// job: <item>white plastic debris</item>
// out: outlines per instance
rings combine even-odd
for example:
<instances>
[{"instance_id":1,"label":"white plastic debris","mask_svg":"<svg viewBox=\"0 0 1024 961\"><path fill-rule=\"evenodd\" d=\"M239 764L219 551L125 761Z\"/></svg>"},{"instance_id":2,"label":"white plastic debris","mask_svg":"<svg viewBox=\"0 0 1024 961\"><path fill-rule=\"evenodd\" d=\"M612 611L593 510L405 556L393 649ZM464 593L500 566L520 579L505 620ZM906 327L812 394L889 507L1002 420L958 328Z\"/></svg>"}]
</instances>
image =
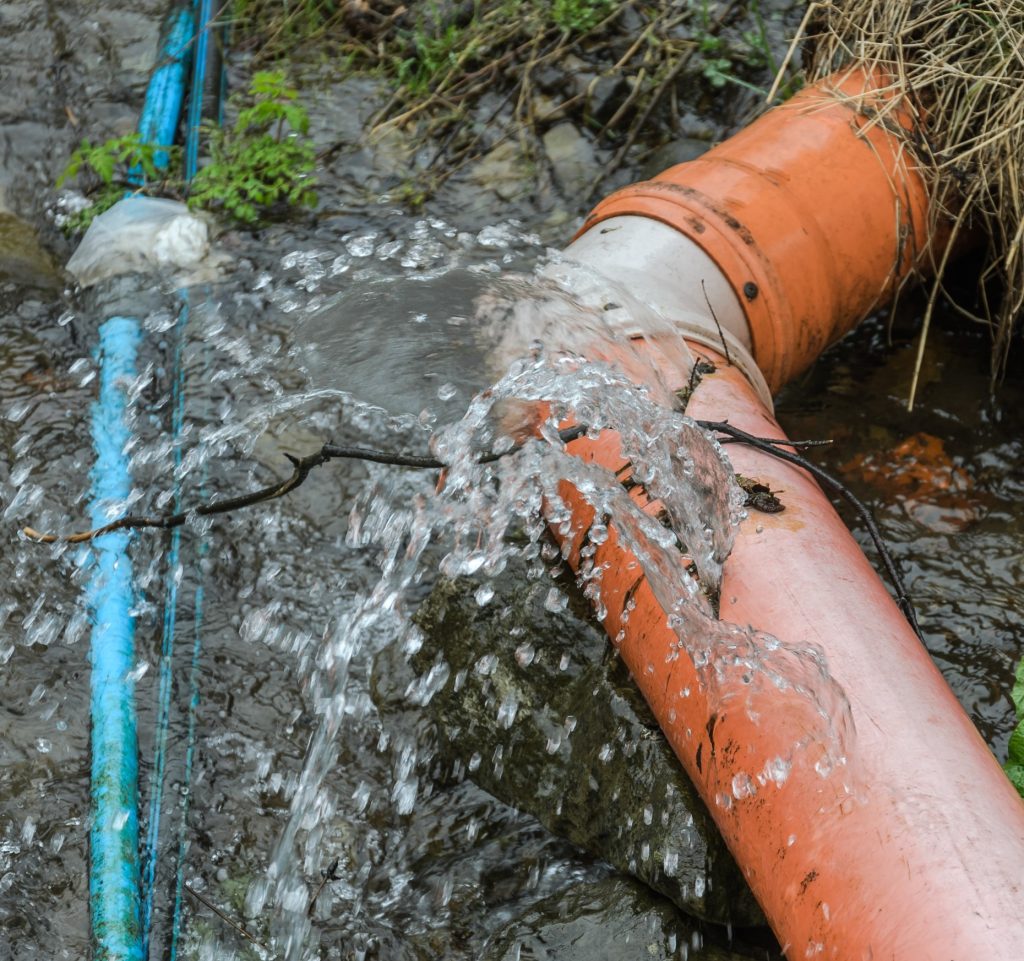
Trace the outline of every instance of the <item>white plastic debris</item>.
<instances>
[{"instance_id":1,"label":"white plastic debris","mask_svg":"<svg viewBox=\"0 0 1024 961\"><path fill-rule=\"evenodd\" d=\"M125 273L154 271L194 271L204 262L210 251L208 226L205 221L191 213L185 204L171 200L141 196L133 196L121 200L107 211L95 218L68 264L67 269L84 288L102 280Z\"/></svg>"}]
</instances>

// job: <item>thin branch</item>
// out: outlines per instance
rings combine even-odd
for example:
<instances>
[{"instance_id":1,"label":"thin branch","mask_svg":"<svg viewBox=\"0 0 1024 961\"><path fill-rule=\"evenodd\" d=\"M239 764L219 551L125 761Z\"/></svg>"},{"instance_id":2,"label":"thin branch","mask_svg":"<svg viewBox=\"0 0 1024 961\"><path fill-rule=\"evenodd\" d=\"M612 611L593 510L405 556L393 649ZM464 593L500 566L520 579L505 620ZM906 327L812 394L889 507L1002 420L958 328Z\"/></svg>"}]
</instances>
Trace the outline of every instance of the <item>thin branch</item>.
<instances>
[{"instance_id":1,"label":"thin branch","mask_svg":"<svg viewBox=\"0 0 1024 961\"><path fill-rule=\"evenodd\" d=\"M853 492L827 471L800 455L787 450L786 446L797 446L793 442L757 437L732 426L727 422L697 421L698 425L706 430L722 434L777 458L802 468L834 491L850 504L866 527L895 590L897 604L917 636L923 640L914 609L897 568L885 544L877 524L870 510Z\"/></svg>"},{"instance_id":2,"label":"thin branch","mask_svg":"<svg viewBox=\"0 0 1024 961\"><path fill-rule=\"evenodd\" d=\"M174 514L154 516L127 516L98 528L65 536L41 533L26 526L21 532L31 540L42 543L82 543L118 531L148 528L169 529L181 526L191 518L231 512L282 497L299 487L314 469L334 459L358 459L398 467L441 470L449 466L433 457L392 453L371 448L325 444L320 451L302 458L285 455L293 466L293 474L284 481L238 496L200 505ZM901 577L885 544L874 517L865 504L834 476L812 462L785 448L801 448L828 444L832 441L797 441L757 437L722 421L697 420L697 424L704 430L724 435L731 441L745 444L777 458L802 468L845 499L854 509L866 527L895 589L898 606L917 635L922 637L915 613ZM582 436L588 430L583 424L559 431L561 442L567 443ZM490 453L479 457L478 464L492 463L520 449L524 445L518 444L505 451Z\"/></svg>"},{"instance_id":3,"label":"thin branch","mask_svg":"<svg viewBox=\"0 0 1024 961\"><path fill-rule=\"evenodd\" d=\"M732 366L728 343L725 338L722 326L712 305L707 292L703 277L700 282L703 295L707 306L716 326L723 349L725 358L727 365Z\"/></svg>"},{"instance_id":4,"label":"thin branch","mask_svg":"<svg viewBox=\"0 0 1024 961\"><path fill-rule=\"evenodd\" d=\"M152 528L165 530L180 527L193 518L228 513L285 496L300 486L314 469L334 459L356 459L394 466L418 469L445 469L448 465L432 457L392 453L370 448L326 444L317 452L299 459L289 454L284 455L293 466L293 474L283 481L235 497L217 500L172 514L151 516L129 515L97 528L68 535L44 534L30 527L24 527L21 532L31 540L41 543L82 543L91 541L101 536L119 531ZM489 464L520 449L523 444L518 444L505 451L489 453L480 457L478 463ZM560 431L563 444L575 439L587 431L585 427L577 426Z\"/></svg>"},{"instance_id":5,"label":"thin branch","mask_svg":"<svg viewBox=\"0 0 1024 961\"><path fill-rule=\"evenodd\" d=\"M237 922L220 909L212 902L197 891L186 882L183 887L188 893L215 914L224 922L249 941L264 951L268 950L266 946Z\"/></svg>"}]
</instances>

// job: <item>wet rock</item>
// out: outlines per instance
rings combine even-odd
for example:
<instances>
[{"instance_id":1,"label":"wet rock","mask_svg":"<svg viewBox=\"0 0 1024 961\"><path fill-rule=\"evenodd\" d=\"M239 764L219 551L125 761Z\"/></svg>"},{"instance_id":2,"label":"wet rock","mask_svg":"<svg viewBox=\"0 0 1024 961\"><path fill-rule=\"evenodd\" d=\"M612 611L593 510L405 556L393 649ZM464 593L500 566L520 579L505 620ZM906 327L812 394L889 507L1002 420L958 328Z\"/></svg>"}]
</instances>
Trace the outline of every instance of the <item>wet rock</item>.
<instances>
[{"instance_id":1,"label":"wet rock","mask_svg":"<svg viewBox=\"0 0 1024 961\"><path fill-rule=\"evenodd\" d=\"M496 590L493 599L481 608L475 598L479 583L441 581L416 615L426 641L410 664L420 678L410 683L398 663L378 664L376 676L378 699L425 704L437 723L437 737L450 765L499 799L535 816L549 829L644 882L689 913L714 922L747 925L763 923L763 917L704 806L621 663L616 660L602 631L570 610L556 610L550 581L530 583L522 570L507 570L486 588Z\"/></svg>"},{"instance_id":2,"label":"wet rock","mask_svg":"<svg viewBox=\"0 0 1024 961\"><path fill-rule=\"evenodd\" d=\"M40 245L34 229L27 223L10 213L0 212L0 283L8 282L40 289L59 289L61 284L60 276L49 254Z\"/></svg>"},{"instance_id":3,"label":"wet rock","mask_svg":"<svg viewBox=\"0 0 1024 961\"><path fill-rule=\"evenodd\" d=\"M561 123L547 131L543 137L544 148L553 169L556 181L562 192L567 196L572 196L587 189L597 172L598 168L594 147L588 139L571 123Z\"/></svg>"},{"instance_id":4,"label":"wet rock","mask_svg":"<svg viewBox=\"0 0 1024 961\"><path fill-rule=\"evenodd\" d=\"M670 167L696 159L704 154L710 148L710 143L706 140L690 137L679 137L667 143L655 150L645 162L641 170L642 179L651 179Z\"/></svg>"},{"instance_id":5,"label":"wet rock","mask_svg":"<svg viewBox=\"0 0 1024 961\"><path fill-rule=\"evenodd\" d=\"M626 877L619 876L582 884L541 901L515 920L493 938L482 956L484 961L627 961L648 958L682 957L695 961L741 961L751 957L766 958L763 949L755 955L702 943L701 934L667 902Z\"/></svg>"},{"instance_id":6,"label":"wet rock","mask_svg":"<svg viewBox=\"0 0 1024 961\"><path fill-rule=\"evenodd\" d=\"M470 177L476 184L490 188L503 200L511 201L526 195L532 190L532 183L526 163L517 145L507 141L499 144L474 165Z\"/></svg>"},{"instance_id":7,"label":"wet rock","mask_svg":"<svg viewBox=\"0 0 1024 961\"><path fill-rule=\"evenodd\" d=\"M554 64L547 64L537 72L538 86L559 103L573 100L574 109L583 108L587 115L602 122L607 121L621 102L627 88L621 77L614 72L605 74L597 71L594 66L577 56L570 54Z\"/></svg>"}]
</instances>

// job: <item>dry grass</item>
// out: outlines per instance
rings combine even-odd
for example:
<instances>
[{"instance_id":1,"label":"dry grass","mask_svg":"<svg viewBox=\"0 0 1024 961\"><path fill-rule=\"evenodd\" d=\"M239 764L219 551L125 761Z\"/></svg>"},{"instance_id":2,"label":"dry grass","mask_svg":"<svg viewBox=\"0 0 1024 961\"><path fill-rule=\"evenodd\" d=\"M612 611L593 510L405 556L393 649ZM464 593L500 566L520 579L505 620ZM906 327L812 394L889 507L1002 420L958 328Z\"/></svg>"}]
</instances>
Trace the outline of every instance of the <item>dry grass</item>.
<instances>
[{"instance_id":1,"label":"dry grass","mask_svg":"<svg viewBox=\"0 0 1024 961\"><path fill-rule=\"evenodd\" d=\"M979 312L956 309L992 330L992 383L1004 375L1011 338L1024 305L1024 185L1021 178L1024 159L1024 2L1013 0L847 0L841 3L812 3L805 22L810 80L818 80L846 65L859 62L882 67L892 78L896 96L910 99L919 119L908 140L931 189L933 222L952 220L957 237L980 234L987 246L986 266L979 279ZM937 277L930 296L919 347L918 371L936 299L944 290L945 256L935 265ZM910 399L912 405L917 379L916 371Z\"/></svg>"}]
</instances>

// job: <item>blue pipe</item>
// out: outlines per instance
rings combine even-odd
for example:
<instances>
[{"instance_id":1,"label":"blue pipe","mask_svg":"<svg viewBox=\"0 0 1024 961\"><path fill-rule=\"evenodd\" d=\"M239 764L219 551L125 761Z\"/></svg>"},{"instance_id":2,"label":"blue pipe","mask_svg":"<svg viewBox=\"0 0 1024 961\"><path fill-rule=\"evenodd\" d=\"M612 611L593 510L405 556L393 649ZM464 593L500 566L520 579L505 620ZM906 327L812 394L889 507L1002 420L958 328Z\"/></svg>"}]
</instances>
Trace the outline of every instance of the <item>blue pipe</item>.
<instances>
[{"instance_id":1,"label":"blue pipe","mask_svg":"<svg viewBox=\"0 0 1024 961\"><path fill-rule=\"evenodd\" d=\"M143 942L148 952L151 921L154 914L156 871L160 848L161 816L168 758L168 740L173 686L173 660L178 600L178 580L172 573L178 568L181 551L181 531L180 527L172 532L167 562L169 574L165 599L159 678L158 710L154 743L153 771L150 783L148 826L144 846L142 886L142 914ZM224 0L198 0L195 12L195 40L185 128L184 172L186 182L191 182L197 172L203 121L207 106L206 93L218 52L213 34L215 18L222 12ZM184 784L190 785L198 701L198 660L201 652L202 584L195 594L194 632ZM178 341L174 358L174 377L171 431L176 440L182 433L185 402L185 381L182 357L189 314L188 290L178 292L183 302L178 321ZM181 802L181 829L174 875L175 883L171 921L170 961L177 957L183 894L184 838L188 806L186 792ZM175 445L175 468L181 465L181 449ZM180 495L176 492L174 511L180 508ZM203 557L206 546L203 542L198 553ZM213 100L220 105L219 88Z\"/></svg>"},{"instance_id":2,"label":"blue pipe","mask_svg":"<svg viewBox=\"0 0 1024 961\"><path fill-rule=\"evenodd\" d=\"M186 123L185 165L185 180L190 183L198 170L198 159L208 66L213 49L211 33L214 14L213 7L213 0L198 0L195 52L193 59L193 72L190 97Z\"/></svg>"},{"instance_id":3,"label":"blue pipe","mask_svg":"<svg viewBox=\"0 0 1024 961\"><path fill-rule=\"evenodd\" d=\"M165 32L165 38L160 54L160 64L151 77L139 123L139 133L141 142L169 147L174 143L185 97L187 72L194 36L194 18L191 5L183 5L171 13ZM163 150L156 153L154 161L158 168L165 169L169 161L169 153ZM141 187L143 180L142 171L135 167L129 174L129 181Z\"/></svg>"},{"instance_id":4,"label":"blue pipe","mask_svg":"<svg viewBox=\"0 0 1024 961\"><path fill-rule=\"evenodd\" d=\"M132 576L127 533L113 533L100 538L95 543L95 562L86 593L93 620L90 651L91 671L91 752L90 911L95 961L143 961L144 953L140 908L140 878L138 840L138 743L134 699L134 632ZM136 352L141 336L137 319L113 316L100 327L100 394L92 412L92 435L97 457L92 479L90 511L94 525L106 524L111 501L124 501L130 490L131 478L125 449L131 437L125 422L124 382L134 376ZM171 14L160 56L161 64L150 79L139 127L141 140L169 147L173 143L181 112L193 22L189 7L178 5ZM165 166L169 159L165 150L156 162ZM141 184L141 172L136 171L132 179Z\"/></svg>"},{"instance_id":5,"label":"blue pipe","mask_svg":"<svg viewBox=\"0 0 1024 961\"><path fill-rule=\"evenodd\" d=\"M134 619L131 613L133 596L131 563L127 554L128 534L117 531L95 540L95 562L87 587L87 598L94 620L90 650L91 672L91 762L90 893L92 928L96 961L142 961L139 890L137 786L138 782L137 739L134 699ZM124 451L131 437L125 421L125 383L135 375L135 358L140 336L138 322L126 317L112 317L101 326L98 359L100 363L100 395L92 410L92 435L97 457L92 474L91 522L95 527L109 522L107 511L112 502L123 502L130 492L131 479Z\"/></svg>"}]
</instances>

